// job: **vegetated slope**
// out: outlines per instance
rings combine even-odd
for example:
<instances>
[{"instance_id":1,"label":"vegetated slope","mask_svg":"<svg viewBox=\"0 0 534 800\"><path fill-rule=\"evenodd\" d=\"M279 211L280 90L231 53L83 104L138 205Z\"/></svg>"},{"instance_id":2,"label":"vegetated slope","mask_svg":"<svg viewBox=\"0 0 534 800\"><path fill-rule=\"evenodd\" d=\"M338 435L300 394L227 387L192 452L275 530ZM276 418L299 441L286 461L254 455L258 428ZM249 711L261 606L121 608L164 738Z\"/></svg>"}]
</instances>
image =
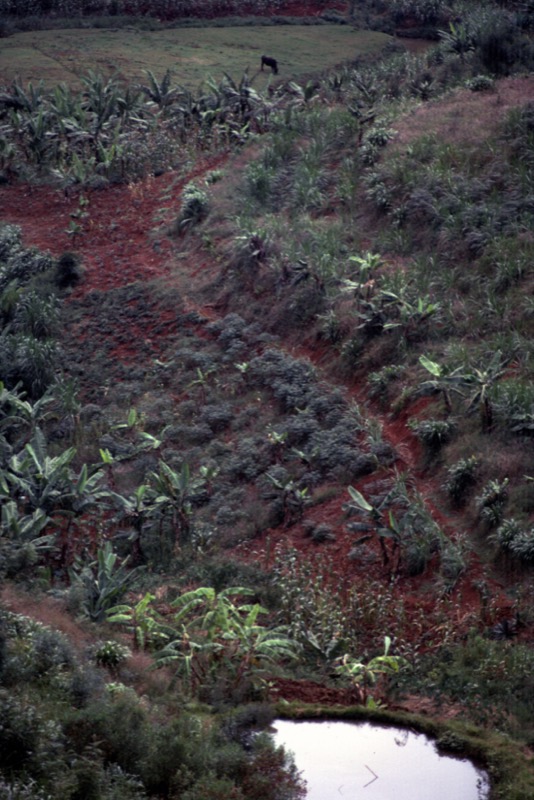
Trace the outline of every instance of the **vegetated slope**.
<instances>
[{"instance_id":1,"label":"vegetated slope","mask_svg":"<svg viewBox=\"0 0 534 800\"><path fill-rule=\"evenodd\" d=\"M167 175L128 187L120 186L89 194L86 221L73 243L67 231L70 214L76 212L78 199L46 187L4 186L4 220L21 225L26 243L50 250L56 256L73 245L82 258L85 270L84 282L71 293L64 342L69 372L78 373L85 397L111 407L118 416L134 405L147 416L147 429L155 432L164 419L180 419L183 405L193 404L188 433L194 440L195 417L204 415L203 405L215 411L220 392L232 398L234 409L251 401L238 399L241 389L228 385L238 377L233 362L265 351L265 345L251 345L242 334L247 325L234 320L241 332L226 335L228 343L236 335L235 354L229 354L224 335L226 322L214 296L205 301L206 286L219 280L218 260L225 244L221 238L209 242L209 250L191 236L170 240L161 224L179 212L181 189L185 183ZM453 593L457 604L454 619L448 620L442 599L430 592L429 579L435 581L437 562L429 543L430 570L419 577L397 579L393 590L386 588L393 565L384 565L377 542L366 542L358 556L355 552L355 537L342 506L349 500L344 484L357 481L357 473L339 463L337 481L328 466L310 495L313 505L288 525L287 518L280 527L255 520L257 532L268 531L268 547L272 553L278 543L288 543L313 557L319 550L332 560L337 576L348 576L351 583L372 577L387 595L406 605L403 638L409 629L414 642L429 636L436 626L450 625L467 630L475 623L489 626L509 614L513 599L506 598L493 576L468 549L461 555ZM449 508L424 460L420 442L406 423L405 412L392 418L375 401L362 414L375 421L376 453L382 448L386 464L377 471L364 460L360 468L376 474L356 484L370 497L388 492L400 471L428 517L452 542L463 541L472 524L468 516ZM452 123L447 123L450 107L459 101L467 117L491 107L493 124L522 101L532 85L528 79L508 79L492 93L477 95L464 91L461 98L434 102L394 122L397 131L391 149L399 149L418 131L423 136L429 125L448 137L447 124L457 129L461 123L456 113ZM301 364L317 363L320 380L331 383L324 396L333 391L331 371L322 372L329 358L324 341L313 341L307 333L293 335L288 331L287 354ZM261 420L257 411L253 434L275 453L276 443L268 440L279 426L279 456L273 458L288 481L289 448L284 443L283 399ZM350 378L346 389L335 379L346 401L366 402L361 372L356 387ZM186 179L200 181L207 171L226 168L219 156L198 166ZM246 291L223 301L247 320L249 305ZM196 366L211 363L209 355L201 356L204 340L223 341L222 355L211 357L216 367ZM176 343L183 341L184 328L198 352L171 359ZM398 607L383 612L382 626L400 636ZM255 538L242 552L252 551L269 566L273 557L265 554L265 540ZM194 386L197 369L217 375L204 398L201 386ZM368 243L380 232L381 224L366 211ZM484 579L491 598L490 608L482 607L483 592L474 588ZM238 447L244 433L226 434L226 448ZM175 369L186 372L165 388L158 388L158 383L169 384L168 371ZM204 240L221 226L205 224ZM241 531L249 536L255 529L251 518ZM247 152L238 159L239 171L247 168ZM282 354L285 345L275 337L272 346ZM396 257L388 269L401 268L403 260ZM229 425L219 408L221 429ZM409 412L429 406L427 399ZM333 470L340 451L333 450ZM196 446L197 460L204 448ZM297 433L288 432L298 445ZM260 304L271 302L263 295ZM189 373L183 367L189 358Z\"/></svg>"},{"instance_id":2,"label":"vegetated slope","mask_svg":"<svg viewBox=\"0 0 534 800\"><path fill-rule=\"evenodd\" d=\"M380 75L354 66L298 90L268 136L229 161L209 161L192 176L187 188L169 176L88 194L89 204L39 188L3 187L7 221L22 223L27 244L48 244L56 255L69 245L82 255L87 274L65 303L64 365L66 373L77 377L85 404L75 425L80 460L97 461L104 450L116 460L109 471L115 490L129 496L160 468L159 455L182 479L184 462L201 481L192 487L187 526L141 528L135 540L135 512L124 523L124 550L163 572L171 596L194 584L225 585L248 580L304 646L305 658L296 673L328 682L337 645L371 656L380 649L384 633L394 635L397 651L410 659L414 677L402 676L402 688L423 693L463 714L529 739L532 726L528 677L531 660L529 556L529 360L529 229L529 105L523 102L531 80L477 80L445 101L422 103L407 117L381 102L403 76L422 101L440 76L401 57ZM450 107L459 101L481 118L491 109L492 126L482 146L458 133L459 119L447 120ZM56 575L97 546L99 531L81 529L65 543ZM158 438L159 450L135 450L138 432ZM199 217L183 216L184 197L202 200ZM47 216L53 195L62 219ZM296 686L280 682L279 689L291 697ZM421 124L420 137L412 141L407 130ZM204 687L204 696L213 702L217 687ZM80 226L67 234L72 213ZM461 63L451 58L446 65L453 73ZM275 575L275 586L264 577L266 567ZM507 103L521 110L509 117ZM50 434L66 435L59 424Z\"/></svg>"}]
</instances>

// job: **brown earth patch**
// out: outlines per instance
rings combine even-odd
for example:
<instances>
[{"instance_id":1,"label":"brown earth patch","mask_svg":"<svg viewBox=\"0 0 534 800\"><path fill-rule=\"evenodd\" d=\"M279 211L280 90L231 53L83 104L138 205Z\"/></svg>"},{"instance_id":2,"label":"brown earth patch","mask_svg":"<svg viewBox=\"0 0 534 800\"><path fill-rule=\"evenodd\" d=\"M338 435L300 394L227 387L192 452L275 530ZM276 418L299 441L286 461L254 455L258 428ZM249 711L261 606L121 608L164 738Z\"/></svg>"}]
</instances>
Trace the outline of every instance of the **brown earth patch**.
<instances>
[{"instance_id":1,"label":"brown earth patch","mask_svg":"<svg viewBox=\"0 0 534 800\"><path fill-rule=\"evenodd\" d=\"M449 96L425 102L404 116L395 121L396 136L388 148L387 153L394 153L405 148L422 136L435 136L438 140L461 144L479 144L481 140L489 139L496 133L509 111L534 100L534 76L504 78L497 81L494 90L477 92L462 88L452 91Z\"/></svg>"}]
</instances>

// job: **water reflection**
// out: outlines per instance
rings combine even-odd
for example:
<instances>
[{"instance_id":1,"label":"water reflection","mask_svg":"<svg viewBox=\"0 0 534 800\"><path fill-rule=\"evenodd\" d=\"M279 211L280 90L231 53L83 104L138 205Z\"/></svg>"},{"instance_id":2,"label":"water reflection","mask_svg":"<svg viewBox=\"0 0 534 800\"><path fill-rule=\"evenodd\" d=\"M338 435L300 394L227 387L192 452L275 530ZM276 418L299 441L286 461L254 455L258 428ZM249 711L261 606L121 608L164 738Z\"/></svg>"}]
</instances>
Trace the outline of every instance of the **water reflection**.
<instances>
[{"instance_id":1,"label":"water reflection","mask_svg":"<svg viewBox=\"0 0 534 800\"><path fill-rule=\"evenodd\" d=\"M487 800L490 791L487 776L469 761L440 755L431 740L422 735L403 729L377 726L369 723L354 723L339 721L320 722L276 720L274 735L275 743L294 753L296 765L307 782L307 800L404 800Z\"/></svg>"}]
</instances>

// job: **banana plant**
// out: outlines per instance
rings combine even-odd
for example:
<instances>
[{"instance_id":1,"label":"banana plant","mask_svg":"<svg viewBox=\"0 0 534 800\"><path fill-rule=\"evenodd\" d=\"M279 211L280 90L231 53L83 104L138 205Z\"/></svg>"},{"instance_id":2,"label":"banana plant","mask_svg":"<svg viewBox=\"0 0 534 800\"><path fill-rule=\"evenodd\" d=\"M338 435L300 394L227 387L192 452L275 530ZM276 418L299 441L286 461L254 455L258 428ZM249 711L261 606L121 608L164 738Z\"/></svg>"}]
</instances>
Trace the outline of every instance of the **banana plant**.
<instances>
[{"instance_id":1,"label":"banana plant","mask_svg":"<svg viewBox=\"0 0 534 800\"><path fill-rule=\"evenodd\" d=\"M111 543L107 540L97 553L97 559L78 569L74 568L70 572L72 581L83 589L82 607L88 618L96 622L104 621L107 612L128 589L139 574L142 568L128 569L128 557L122 563L118 563L118 556L113 550Z\"/></svg>"},{"instance_id":2,"label":"banana plant","mask_svg":"<svg viewBox=\"0 0 534 800\"><path fill-rule=\"evenodd\" d=\"M47 162L53 148L53 143L57 138L57 133L50 126L50 115L45 109L39 108L36 112L23 116L21 112L16 112L14 116L21 140L21 144L30 163L35 164L40 167Z\"/></svg>"},{"instance_id":3,"label":"banana plant","mask_svg":"<svg viewBox=\"0 0 534 800\"><path fill-rule=\"evenodd\" d=\"M17 80L11 83L10 91L4 92L0 95L0 104L5 107L28 112L33 113L42 105L43 99L44 85L42 81L35 86L30 82L25 90Z\"/></svg>"},{"instance_id":4,"label":"banana plant","mask_svg":"<svg viewBox=\"0 0 534 800\"><path fill-rule=\"evenodd\" d=\"M21 515L15 501L9 500L3 503L1 512L2 528L0 539L4 538L19 545L29 544L41 550L48 549L52 546L55 535L40 536L50 521L49 517L40 509L36 510L30 514Z\"/></svg>"},{"instance_id":5,"label":"banana plant","mask_svg":"<svg viewBox=\"0 0 534 800\"><path fill-rule=\"evenodd\" d=\"M284 626L269 628L258 624L258 616L269 613L259 604L236 604L235 598L254 595L253 590L243 587L230 587L218 593L211 587L200 587L180 596L171 604L176 611L172 620L176 630L174 638L156 655L155 667L176 665L175 679L182 677L192 691L208 679L226 679L233 688L245 680L259 675L267 664L296 657L298 647L289 637Z\"/></svg>"},{"instance_id":6,"label":"banana plant","mask_svg":"<svg viewBox=\"0 0 534 800\"><path fill-rule=\"evenodd\" d=\"M138 602L133 605L125 604L114 606L106 611L107 621L125 626L133 638L134 648L138 650L153 650L162 645L170 637L170 631L153 605L156 596L147 591Z\"/></svg>"},{"instance_id":7,"label":"banana plant","mask_svg":"<svg viewBox=\"0 0 534 800\"><path fill-rule=\"evenodd\" d=\"M111 431L121 431L129 434L130 440L135 446L135 455L145 450L158 449L162 443L160 439L143 430L145 420L144 415L139 413L136 408L130 408L126 421L127 422L117 423L111 426ZM131 458L134 453L131 452L122 458Z\"/></svg>"},{"instance_id":8,"label":"banana plant","mask_svg":"<svg viewBox=\"0 0 534 800\"><path fill-rule=\"evenodd\" d=\"M0 552L4 566L9 574L18 573L26 566L33 566L55 549L56 545L56 533L46 534L45 529L50 521L47 515L41 510L37 510L30 514L23 514L14 500L7 500L3 496L1 509L0 528Z\"/></svg>"},{"instance_id":9,"label":"banana plant","mask_svg":"<svg viewBox=\"0 0 534 800\"><path fill-rule=\"evenodd\" d=\"M506 364L500 351L495 351L486 366L481 368L461 366L449 371L446 367L432 361L423 355L418 359L421 365L434 376L434 380L425 382L420 388L424 389L430 387L442 392L448 413L452 410L452 405L449 392L454 391L467 399L467 408L468 414L477 408L480 415L482 431L489 431L493 423L493 406L491 398L491 390L497 381L505 374Z\"/></svg>"},{"instance_id":10,"label":"banana plant","mask_svg":"<svg viewBox=\"0 0 534 800\"><path fill-rule=\"evenodd\" d=\"M419 388L423 393L429 390L442 393L447 413L451 413L452 409L451 391L463 395L463 388L465 380L465 376L463 367L458 367L452 370L431 360L426 355L421 355L418 362L429 372L432 378L422 383Z\"/></svg>"},{"instance_id":11,"label":"banana plant","mask_svg":"<svg viewBox=\"0 0 534 800\"><path fill-rule=\"evenodd\" d=\"M388 679L399 672L403 668L408 667L408 662L403 657L390 655L392 640L387 634L384 638L384 651L382 655L374 657L366 663L350 655L346 654L337 660L335 671L341 678L349 681L361 703L369 707L374 708L381 706L387 694L388 688ZM379 689L381 697L378 699L369 694L369 689L375 687Z\"/></svg>"},{"instance_id":12,"label":"banana plant","mask_svg":"<svg viewBox=\"0 0 534 800\"><path fill-rule=\"evenodd\" d=\"M496 351L491 357L488 363L485 367L479 368L473 367L470 374L466 378L466 387L470 389L467 408L468 413L478 408L480 415L482 430L487 432L493 427L493 406L491 398L491 390L494 385L505 373L506 363L502 355L501 351Z\"/></svg>"},{"instance_id":13,"label":"banana plant","mask_svg":"<svg viewBox=\"0 0 534 800\"><path fill-rule=\"evenodd\" d=\"M128 539L132 544L132 555L135 564L142 561L142 541L144 526L152 519L155 510L153 494L147 484L140 484L131 495L123 495L111 490L109 495L116 507L118 520L126 524L131 529L128 535ZM100 453L105 454L106 450Z\"/></svg>"},{"instance_id":14,"label":"banana plant","mask_svg":"<svg viewBox=\"0 0 534 800\"><path fill-rule=\"evenodd\" d=\"M106 146L99 142L97 145L96 160L96 171L101 174L107 177L111 177L116 172L122 173L122 159L124 148L116 140Z\"/></svg>"},{"instance_id":15,"label":"banana plant","mask_svg":"<svg viewBox=\"0 0 534 800\"><path fill-rule=\"evenodd\" d=\"M158 107L161 112L165 112L171 105L182 91L180 87L172 87L171 82L172 78L171 71L168 69L160 81L151 70L144 70L148 80L148 85L140 85L139 89L144 94Z\"/></svg>"},{"instance_id":16,"label":"banana plant","mask_svg":"<svg viewBox=\"0 0 534 800\"><path fill-rule=\"evenodd\" d=\"M295 481L291 480L283 483L268 473L267 476L276 488L280 490L283 506L283 511L285 526L287 528L295 524L302 518L305 506L309 503L308 487L299 488Z\"/></svg>"},{"instance_id":17,"label":"banana plant","mask_svg":"<svg viewBox=\"0 0 534 800\"><path fill-rule=\"evenodd\" d=\"M46 394L34 402L27 400L25 392L21 389L20 384L11 389L7 389L4 383L0 380L0 434L5 432L9 435L17 431L22 427L28 427L31 435L33 435L37 426L47 418L46 407L53 402L54 398L50 394Z\"/></svg>"},{"instance_id":18,"label":"banana plant","mask_svg":"<svg viewBox=\"0 0 534 800\"><path fill-rule=\"evenodd\" d=\"M119 115L124 123L132 120L141 121L139 114L142 113L142 100L140 90L128 84L122 94L118 94L117 99L117 106Z\"/></svg>"},{"instance_id":19,"label":"banana plant","mask_svg":"<svg viewBox=\"0 0 534 800\"><path fill-rule=\"evenodd\" d=\"M151 472L149 478L152 487L155 493L154 504L155 514L159 515L161 522L169 515L171 519L171 525L176 541L185 540L189 537L191 525L192 507L190 498L192 493L204 485L204 479L192 477L190 467L185 461L182 465L180 471L175 471L164 461L160 459L157 472Z\"/></svg>"},{"instance_id":20,"label":"banana plant","mask_svg":"<svg viewBox=\"0 0 534 800\"><path fill-rule=\"evenodd\" d=\"M477 41L477 36L469 27L468 23L455 23L451 21L448 30L439 30L438 33L440 39L448 50L458 55L463 63L467 53L471 52L475 49Z\"/></svg>"},{"instance_id":21,"label":"banana plant","mask_svg":"<svg viewBox=\"0 0 534 800\"><path fill-rule=\"evenodd\" d=\"M387 567L397 553L397 564L394 571L399 572L401 553L401 532L397 521L392 511L387 509L390 498L388 494L378 506L372 506L358 490L350 485L347 489L351 500L345 507L348 512L355 511L364 512L368 517L370 525L364 525L364 536L358 540L357 544L361 544L372 536L376 536L381 551L383 566ZM391 553L388 549L386 541L391 541Z\"/></svg>"},{"instance_id":22,"label":"banana plant","mask_svg":"<svg viewBox=\"0 0 534 800\"><path fill-rule=\"evenodd\" d=\"M440 310L440 305L431 301L428 297L418 297L413 301L405 296L399 295L393 292L381 290L380 297L384 306L395 309L398 319L386 322L384 326L384 331L396 328L400 328L407 341L413 340L421 333L426 322Z\"/></svg>"},{"instance_id":23,"label":"banana plant","mask_svg":"<svg viewBox=\"0 0 534 800\"><path fill-rule=\"evenodd\" d=\"M96 143L109 122L119 113L118 98L120 92L118 82L112 78L105 80L102 75L89 70L89 73L81 79L84 87L84 93L83 108L90 113L92 119L91 132Z\"/></svg>"},{"instance_id":24,"label":"banana plant","mask_svg":"<svg viewBox=\"0 0 534 800\"><path fill-rule=\"evenodd\" d=\"M41 510L49 516L62 507L72 494L73 484L70 465L76 453L76 449L71 447L56 457L48 456L46 440L41 430L37 427L32 438L20 453L12 455L7 465L6 478L12 489L14 497L29 511Z\"/></svg>"}]
</instances>

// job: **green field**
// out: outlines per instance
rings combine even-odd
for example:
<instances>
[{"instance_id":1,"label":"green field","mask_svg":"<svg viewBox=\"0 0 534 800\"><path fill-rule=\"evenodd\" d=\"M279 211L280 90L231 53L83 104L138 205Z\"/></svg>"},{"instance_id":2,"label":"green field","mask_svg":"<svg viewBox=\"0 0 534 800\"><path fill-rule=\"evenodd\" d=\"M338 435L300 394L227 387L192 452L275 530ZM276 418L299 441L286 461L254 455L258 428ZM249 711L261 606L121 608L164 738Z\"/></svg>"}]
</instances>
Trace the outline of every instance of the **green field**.
<instances>
[{"instance_id":1,"label":"green field","mask_svg":"<svg viewBox=\"0 0 534 800\"><path fill-rule=\"evenodd\" d=\"M79 29L36 31L21 33L2 40L0 51L0 84L9 84L15 77L24 84L42 79L48 86L63 81L73 84L90 69L105 73L114 72L127 79L139 79L147 68L160 75L170 68L176 80L193 88L197 86L209 75L219 78L224 71L238 78L246 69L252 77L259 70L260 56L264 53L274 56L280 63L280 79L295 78L382 49L392 38L379 32L359 31L340 25L316 26L263 26L180 29L158 31ZM261 81L267 84L268 72Z\"/></svg>"}]
</instances>

